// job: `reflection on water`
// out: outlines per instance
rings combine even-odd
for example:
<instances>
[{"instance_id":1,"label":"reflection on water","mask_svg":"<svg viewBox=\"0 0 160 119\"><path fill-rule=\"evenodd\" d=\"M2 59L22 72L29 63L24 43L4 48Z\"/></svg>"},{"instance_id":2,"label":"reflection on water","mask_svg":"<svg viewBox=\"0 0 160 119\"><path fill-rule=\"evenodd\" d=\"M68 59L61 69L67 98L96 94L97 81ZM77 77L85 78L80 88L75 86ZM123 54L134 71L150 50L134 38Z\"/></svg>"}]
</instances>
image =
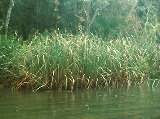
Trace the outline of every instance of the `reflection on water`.
<instances>
[{"instance_id":1,"label":"reflection on water","mask_svg":"<svg viewBox=\"0 0 160 119\"><path fill-rule=\"evenodd\" d=\"M106 119L111 118L126 119L130 118L139 119L145 119L149 118L158 119L160 118L160 87L148 89L146 86L141 87L137 86L132 86L129 90L125 87L116 89L102 90L92 90L76 91L70 92L64 91L60 92L56 91L44 92L18 92L0 91L0 119L68 119Z\"/></svg>"}]
</instances>

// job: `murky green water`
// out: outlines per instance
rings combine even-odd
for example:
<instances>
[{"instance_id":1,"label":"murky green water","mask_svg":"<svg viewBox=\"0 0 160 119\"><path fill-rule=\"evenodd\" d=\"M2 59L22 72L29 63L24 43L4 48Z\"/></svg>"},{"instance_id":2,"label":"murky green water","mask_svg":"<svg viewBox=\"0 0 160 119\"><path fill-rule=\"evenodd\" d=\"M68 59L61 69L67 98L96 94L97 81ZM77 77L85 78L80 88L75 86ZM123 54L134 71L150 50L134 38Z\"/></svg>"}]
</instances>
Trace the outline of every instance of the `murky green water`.
<instances>
[{"instance_id":1,"label":"murky green water","mask_svg":"<svg viewBox=\"0 0 160 119\"><path fill-rule=\"evenodd\" d=\"M109 118L126 119L130 118L139 119L160 119L160 88L155 88L149 89L145 87L134 86L128 90L127 88L123 88L106 90L94 90L76 91L70 92L64 91L60 92L56 91L51 92L28 92L18 91L14 92L6 91L0 91L0 119L111 119Z\"/></svg>"}]
</instances>

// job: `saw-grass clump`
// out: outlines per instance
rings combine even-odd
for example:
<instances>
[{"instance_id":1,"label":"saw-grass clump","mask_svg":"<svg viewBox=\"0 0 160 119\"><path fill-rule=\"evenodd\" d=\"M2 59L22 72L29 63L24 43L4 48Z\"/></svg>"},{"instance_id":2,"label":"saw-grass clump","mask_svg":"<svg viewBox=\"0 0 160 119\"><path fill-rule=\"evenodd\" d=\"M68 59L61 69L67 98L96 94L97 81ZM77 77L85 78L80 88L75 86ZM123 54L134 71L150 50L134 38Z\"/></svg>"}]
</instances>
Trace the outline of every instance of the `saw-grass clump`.
<instances>
[{"instance_id":1,"label":"saw-grass clump","mask_svg":"<svg viewBox=\"0 0 160 119\"><path fill-rule=\"evenodd\" d=\"M99 87L120 86L125 84L130 86L132 82L138 83L136 82L142 83L151 79L159 77L160 73L160 45L152 38L143 34L138 37L133 37L129 36L123 37L119 37L115 40L105 41L95 36L87 35L81 33L75 36L68 34L60 34L55 31L51 33L45 32L44 34L40 34L36 33L29 41L15 41L16 38L5 39L5 41L1 36L0 43L5 42L8 44L2 48L2 46L0 59L1 63L1 69L0 69L2 73L0 78L1 84L16 88L16 89L23 88L29 88L33 90L46 89L65 90L82 89L86 88L86 89ZM7 51L10 46L11 50Z\"/></svg>"}]
</instances>

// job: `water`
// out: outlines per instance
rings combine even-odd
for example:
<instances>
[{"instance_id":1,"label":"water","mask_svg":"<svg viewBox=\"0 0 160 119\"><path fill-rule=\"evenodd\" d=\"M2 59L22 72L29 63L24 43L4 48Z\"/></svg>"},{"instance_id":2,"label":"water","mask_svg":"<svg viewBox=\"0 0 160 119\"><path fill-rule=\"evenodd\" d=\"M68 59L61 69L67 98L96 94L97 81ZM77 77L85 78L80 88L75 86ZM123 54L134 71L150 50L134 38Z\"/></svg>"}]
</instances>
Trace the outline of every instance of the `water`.
<instances>
[{"instance_id":1,"label":"water","mask_svg":"<svg viewBox=\"0 0 160 119\"><path fill-rule=\"evenodd\" d=\"M0 93L0 119L113 119L131 119L129 118L138 119L160 119L160 88L149 88L145 86L141 87L137 86L134 86L129 89L125 88L112 89L94 90L96 89L90 90L76 91L70 92L66 91L58 92L60 91L38 92L33 92L17 91L13 92L1 90Z\"/></svg>"}]
</instances>

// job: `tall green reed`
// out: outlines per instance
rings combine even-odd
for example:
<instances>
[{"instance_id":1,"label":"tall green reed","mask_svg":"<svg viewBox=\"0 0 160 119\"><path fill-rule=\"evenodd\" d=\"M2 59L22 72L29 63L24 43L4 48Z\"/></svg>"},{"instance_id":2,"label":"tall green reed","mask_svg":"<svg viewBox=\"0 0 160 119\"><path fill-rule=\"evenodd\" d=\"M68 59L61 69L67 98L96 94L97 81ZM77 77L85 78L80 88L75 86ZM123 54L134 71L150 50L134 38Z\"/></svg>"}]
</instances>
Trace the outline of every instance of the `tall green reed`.
<instances>
[{"instance_id":1,"label":"tall green reed","mask_svg":"<svg viewBox=\"0 0 160 119\"><path fill-rule=\"evenodd\" d=\"M10 35L7 37L3 35L0 35L0 81L2 85L8 85L8 86L12 85L14 79L13 76L16 77L16 75L14 71L12 59L16 51L16 49L18 49L21 43L22 39L17 37L16 35Z\"/></svg>"},{"instance_id":2,"label":"tall green reed","mask_svg":"<svg viewBox=\"0 0 160 119\"><path fill-rule=\"evenodd\" d=\"M9 79L12 79L13 85L18 89L24 87L31 88L36 91L44 88L47 89L66 90L81 89L86 88L86 89L99 87L120 86L125 84L127 85L131 85L131 82L136 82L142 83L153 78L158 78L159 72L160 46L152 38L145 35L144 34L139 36L133 37L129 36L123 37L119 37L115 40L105 41L104 40L95 36L80 33L74 36L71 34L60 34L55 31L51 33L45 32L44 34L40 34L36 33L30 41L25 41L17 48L12 53L11 61L12 67L10 70L14 75Z\"/></svg>"}]
</instances>

